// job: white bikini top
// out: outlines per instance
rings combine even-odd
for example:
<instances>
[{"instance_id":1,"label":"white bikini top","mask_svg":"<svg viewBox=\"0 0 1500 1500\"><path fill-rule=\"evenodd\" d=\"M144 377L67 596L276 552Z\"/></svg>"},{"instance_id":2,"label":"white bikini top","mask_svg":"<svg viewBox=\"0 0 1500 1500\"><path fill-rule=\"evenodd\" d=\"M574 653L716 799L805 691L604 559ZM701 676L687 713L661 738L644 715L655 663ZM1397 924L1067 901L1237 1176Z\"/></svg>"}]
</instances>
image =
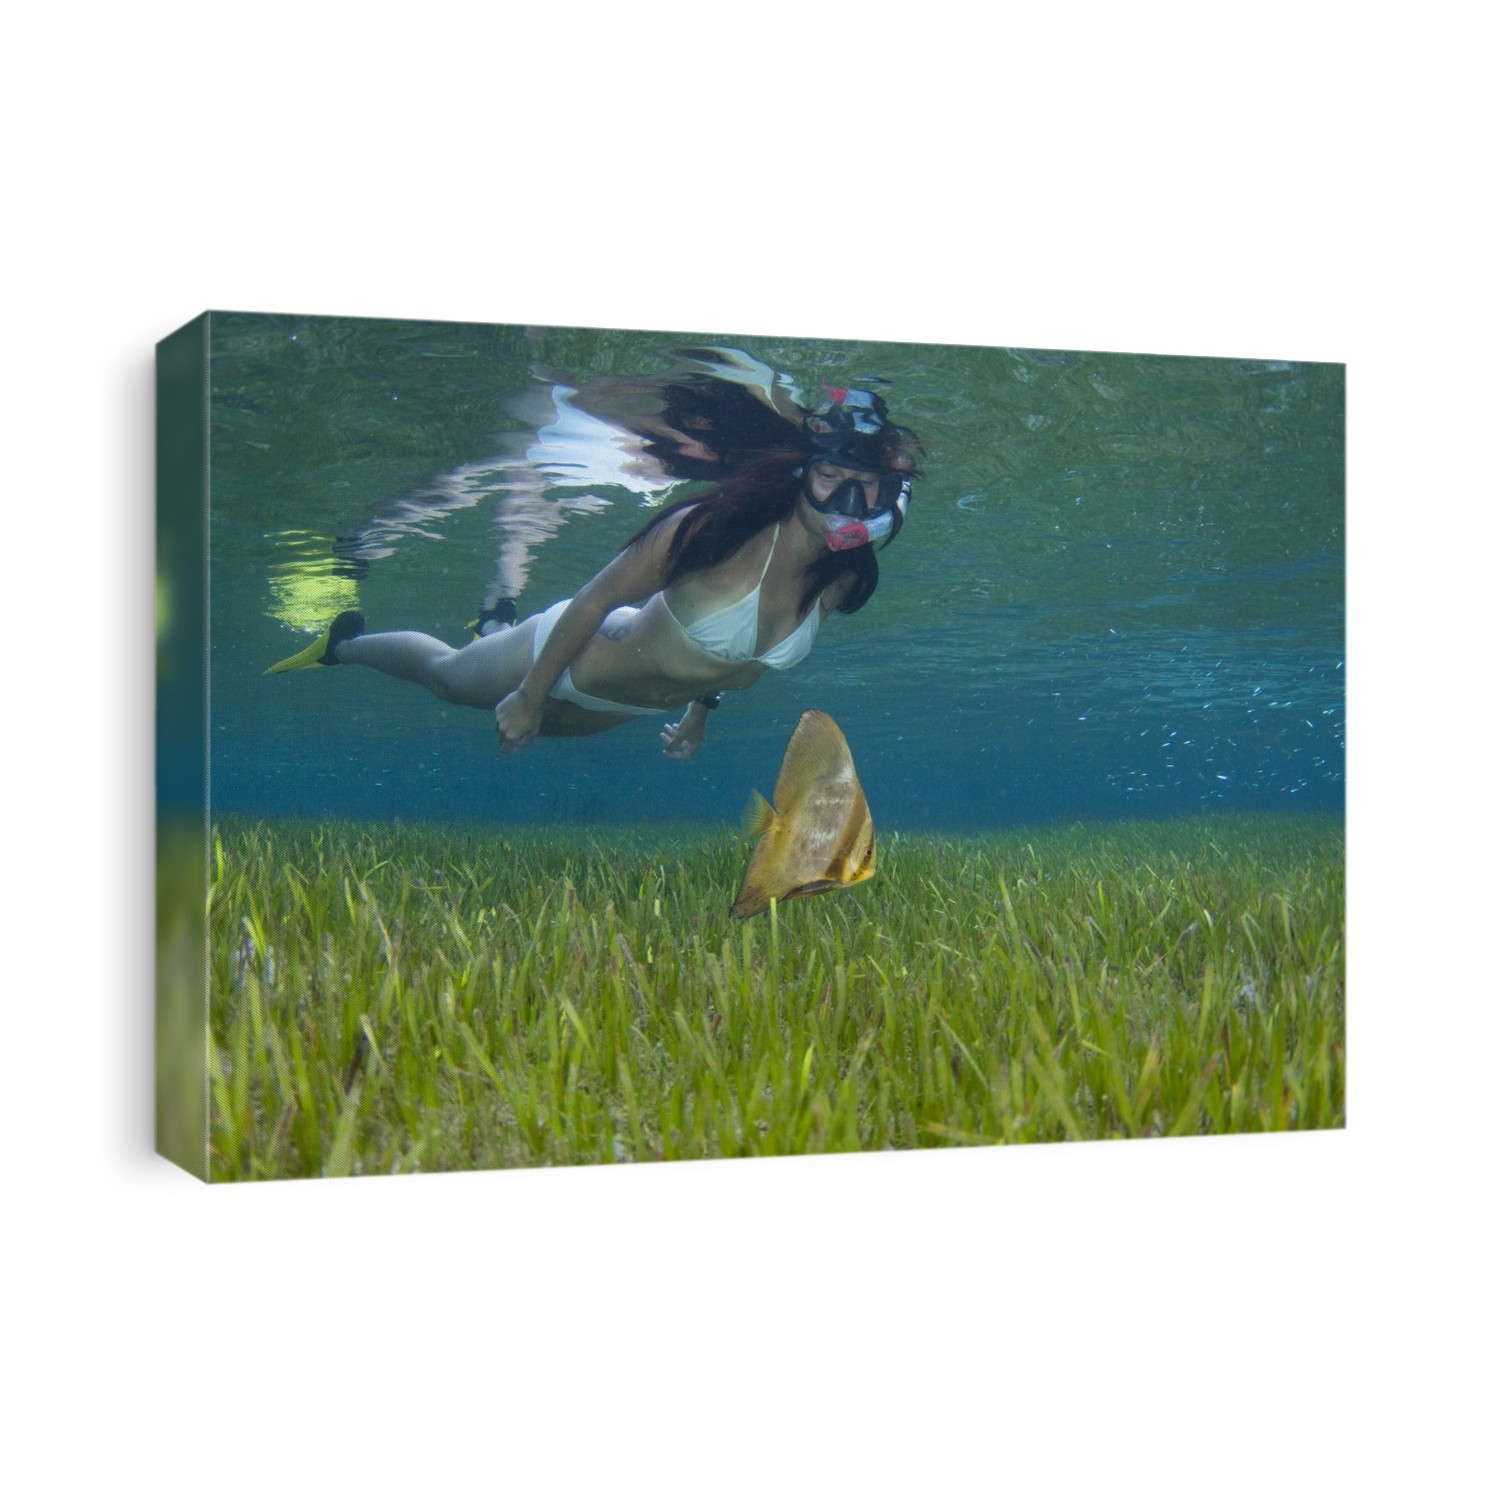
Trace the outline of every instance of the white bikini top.
<instances>
[{"instance_id":1,"label":"white bikini top","mask_svg":"<svg viewBox=\"0 0 1500 1500\"><path fill-rule=\"evenodd\" d=\"M783 670L798 664L809 652L820 625L821 609L816 601L807 615L791 633L759 657L754 654L758 637L760 592L780 533L778 522L760 579L754 588L740 600L697 621L691 626L682 626L667 604L667 611L689 639L712 655L733 663L755 661L774 669Z\"/></svg>"}]
</instances>

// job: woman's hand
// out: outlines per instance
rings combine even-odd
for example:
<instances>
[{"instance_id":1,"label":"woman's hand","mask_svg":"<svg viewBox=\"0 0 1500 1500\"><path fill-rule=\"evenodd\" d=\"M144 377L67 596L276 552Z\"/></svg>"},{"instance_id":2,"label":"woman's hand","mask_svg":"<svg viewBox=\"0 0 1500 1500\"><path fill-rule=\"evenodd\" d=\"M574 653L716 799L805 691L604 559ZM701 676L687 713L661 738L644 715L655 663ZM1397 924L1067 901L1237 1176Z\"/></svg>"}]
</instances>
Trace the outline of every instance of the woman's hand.
<instances>
[{"instance_id":1,"label":"woman's hand","mask_svg":"<svg viewBox=\"0 0 1500 1500\"><path fill-rule=\"evenodd\" d=\"M509 754L524 748L536 738L541 725L542 709L523 696L519 690L502 699L495 709L497 739L502 753Z\"/></svg>"},{"instance_id":2,"label":"woman's hand","mask_svg":"<svg viewBox=\"0 0 1500 1500\"><path fill-rule=\"evenodd\" d=\"M706 713L699 705L692 705L679 723L666 723L661 736L666 757L685 761L702 748L706 740Z\"/></svg>"}]
</instances>

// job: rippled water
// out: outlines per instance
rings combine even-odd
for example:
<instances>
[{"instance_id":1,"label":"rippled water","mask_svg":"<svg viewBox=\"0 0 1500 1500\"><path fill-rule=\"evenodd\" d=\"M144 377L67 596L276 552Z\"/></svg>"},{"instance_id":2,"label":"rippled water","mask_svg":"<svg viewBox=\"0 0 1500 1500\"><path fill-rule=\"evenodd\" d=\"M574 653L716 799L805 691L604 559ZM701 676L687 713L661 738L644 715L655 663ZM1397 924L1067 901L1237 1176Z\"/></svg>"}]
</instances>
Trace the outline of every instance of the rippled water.
<instances>
[{"instance_id":1,"label":"rippled water","mask_svg":"<svg viewBox=\"0 0 1500 1500\"><path fill-rule=\"evenodd\" d=\"M972 829L1080 817L1155 817L1214 810L1342 809L1344 777L1344 383L1342 366L1090 353L216 314L211 337L212 798L215 812L540 821L734 819L752 785L769 791L787 736L803 708L822 707L846 730L879 827ZM782 375L788 387L879 383L895 419L919 431L929 454L904 532L881 556L881 587L862 612L827 621L812 655L793 672L769 674L714 715L708 748L684 765L662 760L654 719L586 740L549 742L502 760L488 715L445 705L415 689L354 669L263 677L264 667L306 641L301 629L357 602L372 628L420 628L458 644L497 570L522 564L524 613L574 592L640 524L661 493L640 482L566 484L536 466L539 451L556 458L577 435L537 445L554 381L659 375L679 345L732 347Z\"/></svg>"}]
</instances>

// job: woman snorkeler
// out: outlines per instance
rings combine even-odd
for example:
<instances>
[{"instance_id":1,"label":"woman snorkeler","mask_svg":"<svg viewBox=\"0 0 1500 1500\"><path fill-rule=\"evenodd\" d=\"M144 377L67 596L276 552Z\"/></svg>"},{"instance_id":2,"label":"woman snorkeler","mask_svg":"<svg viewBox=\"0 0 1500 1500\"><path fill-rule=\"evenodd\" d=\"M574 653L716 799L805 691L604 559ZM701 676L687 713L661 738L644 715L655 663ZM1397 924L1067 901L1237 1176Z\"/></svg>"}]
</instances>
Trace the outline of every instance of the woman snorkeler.
<instances>
[{"instance_id":1,"label":"woman snorkeler","mask_svg":"<svg viewBox=\"0 0 1500 1500\"><path fill-rule=\"evenodd\" d=\"M912 432L891 423L880 397L859 390L829 390L830 401L804 421L800 446L761 455L714 488L666 507L571 599L457 648L417 631L365 634L362 614L341 613L316 642L268 671L359 664L423 686L445 701L494 711L500 749L511 754L538 738L592 734L688 703L686 712L661 732L666 756L685 760L704 745L707 715L727 692L747 688L768 668L784 671L806 657L823 618L831 612L855 613L872 595L879 579L873 544L893 539L905 519L920 446Z\"/></svg>"}]
</instances>

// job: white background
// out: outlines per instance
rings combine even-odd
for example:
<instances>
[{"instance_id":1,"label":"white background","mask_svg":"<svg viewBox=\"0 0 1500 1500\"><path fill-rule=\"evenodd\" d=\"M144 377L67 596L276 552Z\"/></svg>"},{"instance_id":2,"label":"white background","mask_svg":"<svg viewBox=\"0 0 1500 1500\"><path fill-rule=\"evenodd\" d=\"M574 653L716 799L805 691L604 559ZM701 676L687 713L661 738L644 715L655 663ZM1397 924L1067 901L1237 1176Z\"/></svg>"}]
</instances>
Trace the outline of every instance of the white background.
<instances>
[{"instance_id":1,"label":"white background","mask_svg":"<svg viewBox=\"0 0 1500 1500\"><path fill-rule=\"evenodd\" d=\"M978 6L920 6L584 7L86 5L19 12L7 22L5 406L9 657L4 1073L5 1477L14 1493L624 1493L1463 1494L1495 1472L1493 768L1490 641L1495 405L1493 88L1469 7L1039 5L981 22ZM1350 1128L1340 1134L207 1190L150 1155L151 360L153 342L206 307L1337 360L1349 362Z\"/></svg>"}]
</instances>

